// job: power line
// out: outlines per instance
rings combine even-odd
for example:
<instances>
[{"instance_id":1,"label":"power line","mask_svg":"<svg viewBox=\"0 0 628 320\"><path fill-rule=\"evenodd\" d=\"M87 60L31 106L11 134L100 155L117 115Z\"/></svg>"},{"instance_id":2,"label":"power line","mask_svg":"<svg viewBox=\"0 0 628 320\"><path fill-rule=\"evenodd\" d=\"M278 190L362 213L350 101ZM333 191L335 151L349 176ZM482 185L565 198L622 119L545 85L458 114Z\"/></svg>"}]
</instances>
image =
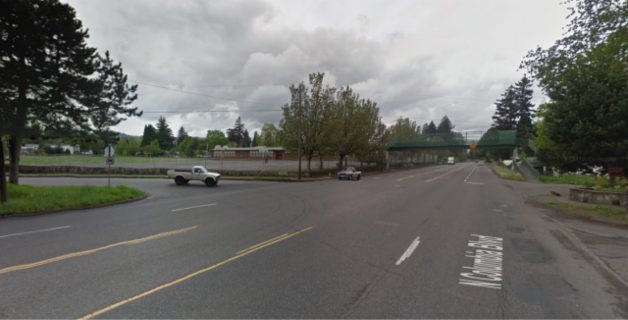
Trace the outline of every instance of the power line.
<instances>
[{"instance_id":1,"label":"power line","mask_svg":"<svg viewBox=\"0 0 628 320\"><path fill-rule=\"evenodd\" d=\"M198 92L184 90L172 88L164 85L153 84L141 82L129 79L130 82L140 85L153 87L162 89L181 93L186 94L200 96L213 99L236 102L245 103L252 105L262 106L267 107L274 107L277 105L265 104L267 103L262 103L255 101L234 99L234 98L216 96Z\"/></svg>"},{"instance_id":2,"label":"power line","mask_svg":"<svg viewBox=\"0 0 628 320\"><path fill-rule=\"evenodd\" d=\"M165 114L188 113L244 113L267 112L281 112L281 109L256 109L254 110L205 110L183 111L164 111L166 110L158 111L154 110L150 111L143 111L143 113L148 114ZM141 109L146 107L137 107Z\"/></svg>"}]
</instances>

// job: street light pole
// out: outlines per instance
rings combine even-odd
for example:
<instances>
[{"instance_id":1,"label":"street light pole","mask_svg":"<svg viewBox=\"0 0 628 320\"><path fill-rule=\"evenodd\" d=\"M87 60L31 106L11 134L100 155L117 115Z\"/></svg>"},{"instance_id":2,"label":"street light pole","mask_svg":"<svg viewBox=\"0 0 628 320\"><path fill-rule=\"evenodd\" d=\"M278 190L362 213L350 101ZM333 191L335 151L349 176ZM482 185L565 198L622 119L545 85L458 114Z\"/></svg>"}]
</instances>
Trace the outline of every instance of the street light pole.
<instances>
[{"instance_id":1,"label":"street light pole","mask_svg":"<svg viewBox=\"0 0 628 320\"><path fill-rule=\"evenodd\" d=\"M302 169L301 156L302 158L301 150L302 128L302 102L303 98L302 93L302 87L299 88L299 93L298 98L299 96L298 107L298 133L297 137L298 149L298 180L301 181L302 179Z\"/></svg>"}]
</instances>

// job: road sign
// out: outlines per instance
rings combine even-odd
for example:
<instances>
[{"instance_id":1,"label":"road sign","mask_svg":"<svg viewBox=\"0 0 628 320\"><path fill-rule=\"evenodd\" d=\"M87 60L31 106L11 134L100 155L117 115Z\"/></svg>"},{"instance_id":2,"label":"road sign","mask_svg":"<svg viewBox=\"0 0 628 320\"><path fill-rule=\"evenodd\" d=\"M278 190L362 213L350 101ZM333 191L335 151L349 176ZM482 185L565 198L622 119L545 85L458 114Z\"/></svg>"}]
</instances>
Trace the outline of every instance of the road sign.
<instances>
[{"instance_id":1,"label":"road sign","mask_svg":"<svg viewBox=\"0 0 628 320\"><path fill-rule=\"evenodd\" d=\"M609 166L608 171L609 175L612 177L622 177L624 173L622 167L613 167Z\"/></svg>"},{"instance_id":2,"label":"road sign","mask_svg":"<svg viewBox=\"0 0 628 320\"><path fill-rule=\"evenodd\" d=\"M111 144L110 144L106 146L104 150L104 156L107 158L113 158L115 154L115 149L113 145Z\"/></svg>"},{"instance_id":3,"label":"road sign","mask_svg":"<svg viewBox=\"0 0 628 320\"><path fill-rule=\"evenodd\" d=\"M477 148L477 144L473 143L469 145L470 149L475 150Z\"/></svg>"}]
</instances>

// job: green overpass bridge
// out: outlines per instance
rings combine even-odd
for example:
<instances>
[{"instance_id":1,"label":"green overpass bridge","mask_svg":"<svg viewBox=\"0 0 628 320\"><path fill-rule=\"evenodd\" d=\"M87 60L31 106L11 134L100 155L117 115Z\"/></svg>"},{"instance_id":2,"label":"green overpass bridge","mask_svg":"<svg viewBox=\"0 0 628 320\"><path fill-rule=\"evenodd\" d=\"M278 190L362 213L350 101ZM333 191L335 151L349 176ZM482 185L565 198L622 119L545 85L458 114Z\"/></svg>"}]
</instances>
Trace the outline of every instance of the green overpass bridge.
<instances>
[{"instance_id":1,"label":"green overpass bridge","mask_svg":"<svg viewBox=\"0 0 628 320\"><path fill-rule=\"evenodd\" d=\"M471 131L455 132L443 134L435 134L421 135L415 138L407 139L396 137L392 137L388 144L388 151L418 150L423 149L435 150L444 149L448 150L455 149L512 149L516 147L527 147L536 152L533 140L517 138L517 130L490 130L486 132L480 131Z\"/></svg>"}]
</instances>

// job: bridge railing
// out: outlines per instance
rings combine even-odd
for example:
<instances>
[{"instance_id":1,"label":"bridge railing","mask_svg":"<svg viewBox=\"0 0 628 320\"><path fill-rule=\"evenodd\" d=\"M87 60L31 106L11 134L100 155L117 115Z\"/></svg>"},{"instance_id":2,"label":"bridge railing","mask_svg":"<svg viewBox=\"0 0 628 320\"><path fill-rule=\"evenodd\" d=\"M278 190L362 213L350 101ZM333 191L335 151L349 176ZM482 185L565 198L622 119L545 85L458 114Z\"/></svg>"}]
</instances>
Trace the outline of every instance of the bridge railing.
<instances>
[{"instance_id":1,"label":"bridge railing","mask_svg":"<svg viewBox=\"0 0 628 320\"><path fill-rule=\"evenodd\" d=\"M477 139L477 131L473 132L476 137L472 138L468 137L467 132L455 132L440 134L431 134L421 135L414 137L391 137L388 146L390 150L401 149L421 148L426 149L446 149L450 148L455 149L468 148L472 146L478 148L513 148L517 146L527 146L535 150L533 141L529 139L525 139L517 138L517 130L490 130Z\"/></svg>"}]
</instances>

